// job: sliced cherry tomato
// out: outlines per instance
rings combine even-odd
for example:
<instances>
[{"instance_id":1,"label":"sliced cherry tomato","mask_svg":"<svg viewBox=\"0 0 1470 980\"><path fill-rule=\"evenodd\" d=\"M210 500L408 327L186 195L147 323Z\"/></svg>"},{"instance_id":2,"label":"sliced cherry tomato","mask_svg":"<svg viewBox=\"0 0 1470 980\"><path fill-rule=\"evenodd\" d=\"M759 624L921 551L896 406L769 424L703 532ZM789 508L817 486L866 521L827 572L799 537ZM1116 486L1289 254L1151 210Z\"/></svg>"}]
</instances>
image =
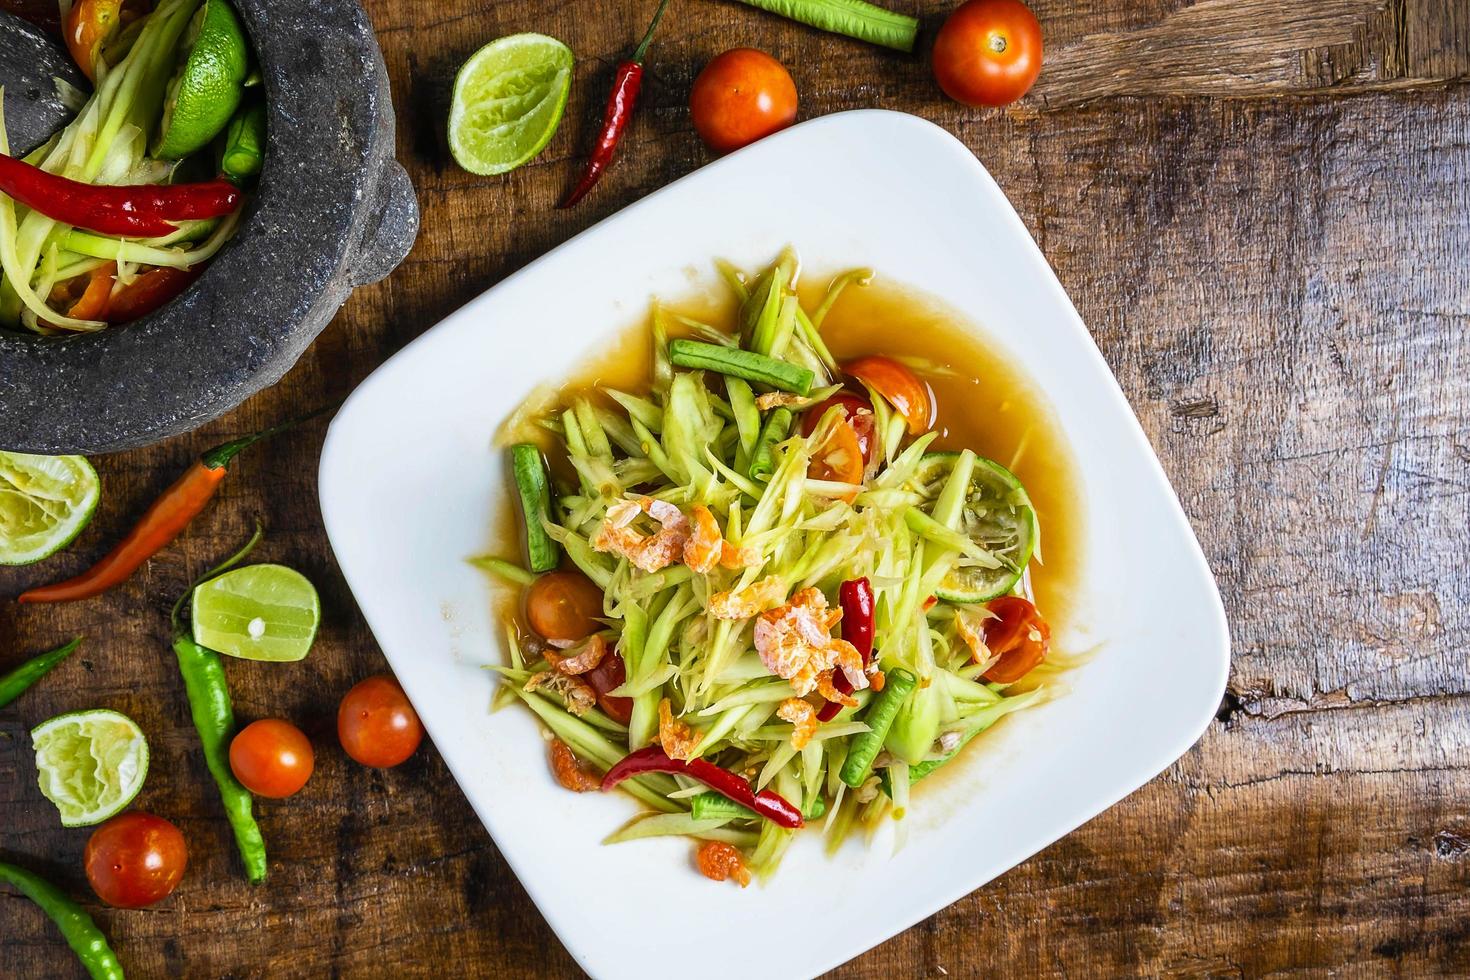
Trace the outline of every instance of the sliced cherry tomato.
<instances>
[{"instance_id":1,"label":"sliced cherry tomato","mask_svg":"<svg viewBox=\"0 0 1470 980\"><path fill-rule=\"evenodd\" d=\"M361 764L379 768L396 766L410 757L422 741L424 728L401 686L389 675L376 675L361 681L347 692L339 705L338 720L339 740L349 756Z\"/></svg>"},{"instance_id":2,"label":"sliced cherry tomato","mask_svg":"<svg viewBox=\"0 0 1470 980\"><path fill-rule=\"evenodd\" d=\"M115 35L122 25L122 0L74 0L62 25L63 38L74 61L89 80L95 81L97 62L102 46Z\"/></svg>"},{"instance_id":3,"label":"sliced cherry tomato","mask_svg":"<svg viewBox=\"0 0 1470 980\"><path fill-rule=\"evenodd\" d=\"M910 434L918 434L927 430L933 422L934 402L929 386L910 369L898 361L882 356L865 356L841 365L844 371L870 387L891 404L906 420Z\"/></svg>"},{"instance_id":4,"label":"sliced cherry tomato","mask_svg":"<svg viewBox=\"0 0 1470 980\"><path fill-rule=\"evenodd\" d=\"M310 742L300 729L286 721L278 719L262 719L251 723L237 733L230 745L229 758L232 771L241 784L253 794L270 798L283 798L293 795L305 785L314 768L314 755Z\"/></svg>"},{"instance_id":5,"label":"sliced cherry tomato","mask_svg":"<svg viewBox=\"0 0 1470 980\"><path fill-rule=\"evenodd\" d=\"M858 437L852 425L844 420L836 423L827 439L814 454L809 469L811 479L854 484L862 484L865 469L864 456ZM850 500L857 495L854 489L844 499Z\"/></svg>"},{"instance_id":6,"label":"sliced cherry tomato","mask_svg":"<svg viewBox=\"0 0 1470 980\"><path fill-rule=\"evenodd\" d=\"M1007 684L1020 679L1041 663L1049 649L1050 629L1044 618L1030 601L1018 596L1004 596L988 602L987 607L997 618L986 620L984 634L986 646L1000 659L983 676L986 681Z\"/></svg>"},{"instance_id":7,"label":"sliced cherry tomato","mask_svg":"<svg viewBox=\"0 0 1470 980\"><path fill-rule=\"evenodd\" d=\"M577 571L557 571L540 576L529 588L527 594L527 618L533 630L547 640L580 641L603 627L596 619L603 615L603 591L586 576Z\"/></svg>"},{"instance_id":8,"label":"sliced cherry tomato","mask_svg":"<svg viewBox=\"0 0 1470 980\"><path fill-rule=\"evenodd\" d=\"M121 908L142 908L161 900L173 891L183 876L187 863L187 845L180 830L170 821L142 811L130 811L110 819L95 830L86 845L84 856L85 871L93 890L104 903Z\"/></svg>"},{"instance_id":9,"label":"sliced cherry tomato","mask_svg":"<svg viewBox=\"0 0 1470 980\"><path fill-rule=\"evenodd\" d=\"M1022 0L969 0L951 14L937 35L933 49L932 60L935 77L944 92L957 101L974 106L999 107L1016 101L1030 89L1041 70L1043 51L1041 29L1036 17Z\"/></svg>"},{"instance_id":10,"label":"sliced cherry tomato","mask_svg":"<svg viewBox=\"0 0 1470 980\"><path fill-rule=\"evenodd\" d=\"M137 319L154 311L175 298L197 279L205 266L201 264L182 269L170 267L156 267L142 274L116 292L112 297L108 318L111 323L118 324Z\"/></svg>"},{"instance_id":11,"label":"sliced cherry tomato","mask_svg":"<svg viewBox=\"0 0 1470 980\"><path fill-rule=\"evenodd\" d=\"M626 667L621 655L614 651L606 654L597 666L582 676L597 694L598 705L603 712L615 721L625 725L630 722L633 700L627 697L610 697L606 693L620 686L626 681Z\"/></svg>"},{"instance_id":12,"label":"sliced cherry tomato","mask_svg":"<svg viewBox=\"0 0 1470 980\"><path fill-rule=\"evenodd\" d=\"M102 320L108 317L110 310L110 300L117 269L115 262L107 262L84 276L78 276L58 284L52 289L48 299L55 306L65 309L66 315L75 319Z\"/></svg>"},{"instance_id":13,"label":"sliced cherry tomato","mask_svg":"<svg viewBox=\"0 0 1470 980\"><path fill-rule=\"evenodd\" d=\"M694 81L690 98L692 120L697 133L711 149L719 153L730 152L791 125L797 115L798 97L794 81L781 63L764 52L749 48L737 48L725 52L709 62Z\"/></svg>"},{"instance_id":14,"label":"sliced cherry tomato","mask_svg":"<svg viewBox=\"0 0 1470 980\"><path fill-rule=\"evenodd\" d=\"M876 446L873 429L872 406L866 398L851 392L840 392L807 410L803 415L801 432L803 436L810 437L825 414L833 407L841 408L845 417L853 427L859 442L864 460L871 463Z\"/></svg>"}]
</instances>

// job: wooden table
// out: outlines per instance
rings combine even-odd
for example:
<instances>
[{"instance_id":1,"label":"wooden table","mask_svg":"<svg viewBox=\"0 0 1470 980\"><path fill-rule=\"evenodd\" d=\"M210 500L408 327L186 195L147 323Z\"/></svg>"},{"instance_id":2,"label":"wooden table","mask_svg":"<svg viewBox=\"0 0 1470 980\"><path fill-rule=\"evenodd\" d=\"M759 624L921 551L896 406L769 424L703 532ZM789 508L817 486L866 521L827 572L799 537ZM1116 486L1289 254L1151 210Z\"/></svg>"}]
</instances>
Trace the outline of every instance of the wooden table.
<instances>
[{"instance_id":1,"label":"wooden table","mask_svg":"<svg viewBox=\"0 0 1470 980\"><path fill-rule=\"evenodd\" d=\"M1185 757L1140 792L986 887L836 972L845 977L1174 974L1256 976L1274 971L1470 972L1470 578L1465 573L1470 486L1470 12L1464 0L1036 0L1048 42L1047 67L1033 95L1012 111L968 111L942 98L925 63L806 29L723 0L676 0L653 51L645 104L604 187L575 212L552 211L591 138L614 62L641 33L653 0L433 4L370 0L400 111L398 149L419 191L424 227L411 256L388 281L359 291L285 381L204 430L147 450L98 460L106 494L93 525L71 550L42 567L0 572L0 595L90 562L203 447L346 393L377 365L448 312L554 245L710 159L690 129L686 100L692 77L711 55L738 44L766 48L793 69L806 117L871 105L912 111L944 125L971 146L1016 204L1110 361L1182 498L1219 580L1232 625L1235 664L1217 722ZM329 554L315 499L319 423L242 459L215 507L123 590L59 609L0 606L4 666L77 633L89 638L82 652L0 717L0 853L46 872L81 896L84 831L64 831L36 789L27 728L60 711L108 705L136 717L150 736L154 763L140 805L178 821L192 847L186 884L156 910L95 913L134 976L563 976L577 973L429 747L392 772L346 764L332 734L336 700L352 681L385 666ZM309 660L265 669L228 665L240 715L299 719L318 746L317 774L300 798L259 806L273 861L266 887L245 885L192 729L167 641L166 608L188 579L240 543L257 517L270 525L260 556L299 567L322 589L325 628ZM452 71L480 43L525 29L562 37L580 57L563 129L539 160L501 179L475 178L449 163L441 134ZM28 902L0 897L0 973L59 977L77 970L56 932ZM936 27L944 4L891 0Z\"/></svg>"}]
</instances>

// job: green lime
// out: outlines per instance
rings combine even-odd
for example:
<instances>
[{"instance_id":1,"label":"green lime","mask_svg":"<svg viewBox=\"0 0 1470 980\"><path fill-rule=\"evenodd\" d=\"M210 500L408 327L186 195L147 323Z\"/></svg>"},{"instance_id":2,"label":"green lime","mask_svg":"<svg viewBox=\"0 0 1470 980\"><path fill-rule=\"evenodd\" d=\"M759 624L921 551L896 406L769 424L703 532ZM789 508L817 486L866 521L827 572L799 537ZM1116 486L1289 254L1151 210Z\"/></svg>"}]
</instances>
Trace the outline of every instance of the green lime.
<instances>
[{"instance_id":1,"label":"green lime","mask_svg":"<svg viewBox=\"0 0 1470 980\"><path fill-rule=\"evenodd\" d=\"M1022 484L1010 470L996 462L980 457L976 461L962 512L960 531L1001 561L1000 567L992 568L969 564L959 564L946 575L935 591L939 597L953 603L973 603L984 602L1012 591L1032 557L1038 538L1038 525L1034 509ZM911 481L915 488L932 501L940 493L959 453L935 452L923 456Z\"/></svg>"},{"instance_id":2,"label":"green lime","mask_svg":"<svg viewBox=\"0 0 1470 980\"><path fill-rule=\"evenodd\" d=\"M82 456L42 456L0 451L0 565L21 565L44 559L69 544L90 520L100 498L100 482L94 468Z\"/></svg>"},{"instance_id":3,"label":"green lime","mask_svg":"<svg viewBox=\"0 0 1470 980\"><path fill-rule=\"evenodd\" d=\"M453 89L448 126L449 147L456 161L466 170L483 176L505 173L533 159L547 145L559 125L570 89L573 53L564 43L542 34L524 33L501 38L480 48L460 67Z\"/></svg>"},{"instance_id":4,"label":"green lime","mask_svg":"<svg viewBox=\"0 0 1470 980\"><path fill-rule=\"evenodd\" d=\"M98 709L66 713L48 720L31 730L41 792L57 807L64 827L95 825L122 811L140 791L148 771L149 754L146 739L135 722L117 711Z\"/></svg>"},{"instance_id":5,"label":"green lime","mask_svg":"<svg viewBox=\"0 0 1470 980\"><path fill-rule=\"evenodd\" d=\"M192 19L181 44L180 66L169 84L154 155L170 159L179 159L201 149L226 127L240 102L249 64L249 47L237 15L226 0L206 0Z\"/></svg>"},{"instance_id":6,"label":"green lime","mask_svg":"<svg viewBox=\"0 0 1470 980\"><path fill-rule=\"evenodd\" d=\"M303 659L310 650L321 617L317 591L305 577L291 568L274 564L256 564L233 570L203 583L193 591L191 614L193 638L198 644L224 654L257 661L294 661Z\"/></svg>"}]
</instances>

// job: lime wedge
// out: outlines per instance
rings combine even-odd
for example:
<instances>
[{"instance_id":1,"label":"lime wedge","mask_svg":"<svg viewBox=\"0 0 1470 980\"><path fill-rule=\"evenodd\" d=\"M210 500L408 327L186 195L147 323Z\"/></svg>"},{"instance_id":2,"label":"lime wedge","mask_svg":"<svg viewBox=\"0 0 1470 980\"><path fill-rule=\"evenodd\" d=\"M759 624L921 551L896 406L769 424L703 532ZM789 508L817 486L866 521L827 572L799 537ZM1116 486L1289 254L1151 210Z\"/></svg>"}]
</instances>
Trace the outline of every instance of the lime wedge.
<instances>
[{"instance_id":1,"label":"lime wedge","mask_svg":"<svg viewBox=\"0 0 1470 980\"><path fill-rule=\"evenodd\" d=\"M0 565L21 565L44 559L69 544L90 520L100 497L100 482L94 468L81 456L46 456L0 452Z\"/></svg>"},{"instance_id":2,"label":"lime wedge","mask_svg":"<svg viewBox=\"0 0 1470 980\"><path fill-rule=\"evenodd\" d=\"M449 147L456 161L466 170L481 176L505 173L533 159L547 145L559 125L569 93L574 54L564 43L542 34L525 33L501 38L477 50L460 69L454 83L448 125Z\"/></svg>"},{"instance_id":3,"label":"lime wedge","mask_svg":"<svg viewBox=\"0 0 1470 980\"><path fill-rule=\"evenodd\" d=\"M302 574L280 564L259 564L236 569L205 582L194 590L191 609L192 635L196 643L220 653L251 660L280 662L303 660L312 645L320 619L320 605L316 590Z\"/></svg>"},{"instance_id":4,"label":"lime wedge","mask_svg":"<svg viewBox=\"0 0 1470 980\"><path fill-rule=\"evenodd\" d=\"M249 67L249 48L239 19L227 0L206 0L192 19L181 45L180 67L169 83L154 155L169 159L179 159L204 147L228 124L243 96L243 86Z\"/></svg>"},{"instance_id":5,"label":"lime wedge","mask_svg":"<svg viewBox=\"0 0 1470 980\"><path fill-rule=\"evenodd\" d=\"M59 809L62 825L70 827L95 825L121 812L140 791L148 771L149 754L146 739L134 721L117 711L98 709L66 713L44 722L31 730L41 791Z\"/></svg>"}]
</instances>

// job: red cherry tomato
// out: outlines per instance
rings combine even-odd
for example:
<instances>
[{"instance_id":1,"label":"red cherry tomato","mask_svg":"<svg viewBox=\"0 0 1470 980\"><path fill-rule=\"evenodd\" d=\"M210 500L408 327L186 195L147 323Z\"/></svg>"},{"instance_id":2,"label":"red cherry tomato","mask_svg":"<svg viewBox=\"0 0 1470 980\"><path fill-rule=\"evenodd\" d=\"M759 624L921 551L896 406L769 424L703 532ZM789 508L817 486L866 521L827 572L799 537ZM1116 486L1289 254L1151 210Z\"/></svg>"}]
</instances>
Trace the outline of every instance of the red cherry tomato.
<instances>
[{"instance_id":1,"label":"red cherry tomato","mask_svg":"<svg viewBox=\"0 0 1470 980\"><path fill-rule=\"evenodd\" d=\"M121 908L141 908L159 901L171 893L182 879L187 863L187 845L180 830L170 821L142 811L130 811L110 819L95 830L87 843L84 854L85 871L93 890L104 903Z\"/></svg>"},{"instance_id":2,"label":"red cherry tomato","mask_svg":"<svg viewBox=\"0 0 1470 980\"><path fill-rule=\"evenodd\" d=\"M864 460L871 462L876 445L874 438L872 410L870 402L862 396L849 392L840 392L807 410L803 415L801 432L803 436L810 437L827 411L834 407L841 408L845 419L852 425L858 439Z\"/></svg>"},{"instance_id":3,"label":"red cherry tomato","mask_svg":"<svg viewBox=\"0 0 1470 980\"><path fill-rule=\"evenodd\" d=\"M115 262L108 262L85 275L58 284L52 289L48 299L53 306L65 310L67 316L78 319L101 320L108 317L111 296L117 269Z\"/></svg>"},{"instance_id":4,"label":"red cherry tomato","mask_svg":"<svg viewBox=\"0 0 1470 980\"><path fill-rule=\"evenodd\" d=\"M986 681L1005 684L1019 680L1042 662L1049 648L1050 628L1033 603L1019 596L1004 596L988 602L987 607L997 618L986 620L984 634L986 646L1000 659L983 676Z\"/></svg>"},{"instance_id":5,"label":"red cherry tomato","mask_svg":"<svg viewBox=\"0 0 1470 980\"><path fill-rule=\"evenodd\" d=\"M630 697L611 697L606 694L626 681L626 669L622 656L615 652L609 652L596 667L582 676L596 693L598 705L603 712L615 721L625 725L630 722L633 701Z\"/></svg>"},{"instance_id":6,"label":"red cherry tomato","mask_svg":"<svg viewBox=\"0 0 1470 980\"><path fill-rule=\"evenodd\" d=\"M338 731L340 742L349 756L361 764L381 768L396 766L410 757L422 741L423 731L422 724L400 685L389 675L376 675L359 682L344 695L338 710Z\"/></svg>"},{"instance_id":7,"label":"red cherry tomato","mask_svg":"<svg viewBox=\"0 0 1470 980\"><path fill-rule=\"evenodd\" d=\"M96 64L101 48L122 26L122 0L77 0L71 6L63 22L63 38L74 61L88 79L96 81Z\"/></svg>"},{"instance_id":8,"label":"red cherry tomato","mask_svg":"<svg viewBox=\"0 0 1470 980\"><path fill-rule=\"evenodd\" d=\"M846 421L839 421L833 428L831 434L813 456L809 468L809 475L812 479L854 484L862 484L865 466L863 451L853 426ZM843 499L850 501L856 496L857 490L845 494Z\"/></svg>"},{"instance_id":9,"label":"red cherry tomato","mask_svg":"<svg viewBox=\"0 0 1470 980\"><path fill-rule=\"evenodd\" d=\"M158 267L149 270L118 290L111 296L107 316L109 323L118 324L137 319L154 311L178 296L199 277L205 267L203 263L182 269L171 267Z\"/></svg>"},{"instance_id":10,"label":"red cherry tomato","mask_svg":"<svg viewBox=\"0 0 1470 980\"><path fill-rule=\"evenodd\" d=\"M933 422L934 401L928 385L906 366L899 362L885 356L867 356L842 364L843 370L871 388L892 405L906 421L910 434L918 434L927 430Z\"/></svg>"},{"instance_id":11,"label":"red cherry tomato","mask_svg":"<svg viewBox=\"0 0 1470 980\"><path fill-rule=\"evenodd\" d=\"M766 53L751 48L738 48L727 51L710 61L695 80L690 99L693 124L700 137L716 153L730 152L791 125L797 114L798 96L794 81L781 63Z\"/></svg>"},{"instance_id":12,"label":"red cherry tomato","mask_svg":"<svg viewBox=\"0 0 1470 980\"><path fill-rule=\"evenodd\" d=\"M968 0L949 16L936 38L932 55L933 70L937 81L945 93L957 101L974 106L1004 106L1022 97L1031 87L1041 70L1043 49L1040 25L1031 10L1020 0Z\"/></svg>"},{"instance_id":13,"label":"red cherry tomato","mask_svg":"<svg viewBox=\"0 0 1470 980\"><path fill-rule=\"evenodd\" d=\"M578 641L602 628L595 618L603 615L603 592L581 572L558 571L542 575L529 588L527 595L527 617L532 629L547 640Z\"/></svg>"},{"instance_id":14,"label":"red cherry tomato","mask_svg":"<svg viewBox=\"0 0 1470 980\"><path fill-rule=\"evenodd\" d=\"M250 724L237 733L230 745L229 758L232 771L241 784L254 794L270 798L283 798L294 794L305 785L314 769L314 755L309 739L295 726L281 719L261 719Z\"/></svg>"}]
</instances>

